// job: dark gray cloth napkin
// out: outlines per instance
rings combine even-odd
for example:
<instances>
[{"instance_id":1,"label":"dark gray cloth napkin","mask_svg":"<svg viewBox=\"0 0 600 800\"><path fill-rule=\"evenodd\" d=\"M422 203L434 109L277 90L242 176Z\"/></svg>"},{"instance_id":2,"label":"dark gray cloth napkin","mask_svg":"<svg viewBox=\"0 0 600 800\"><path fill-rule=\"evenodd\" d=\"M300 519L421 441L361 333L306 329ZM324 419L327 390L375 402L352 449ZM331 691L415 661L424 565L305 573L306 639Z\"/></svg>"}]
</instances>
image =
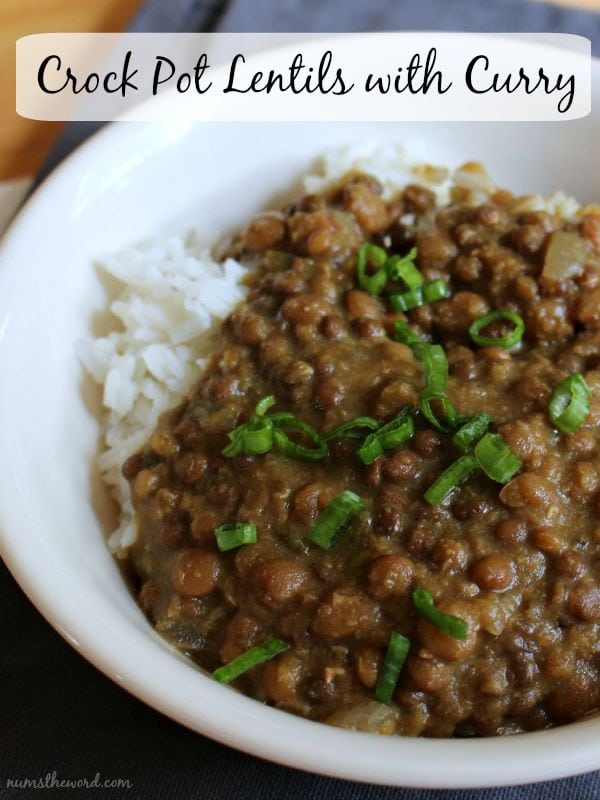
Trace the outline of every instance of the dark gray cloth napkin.
<instances>
[{"instance_id":1,"label":"dark gray cloth napkin","mask_svg":"<svg viewBox=\"0 0 600 800\"><path fill-rule=\"evenodd\" d=\"M600 797L600 773L542 784L489 790L459 791L408 790L364 785L320 777L274 765L229 749L187 730L141 704L94 669L57 635L24 597L4 566L0 563L0 607L2 611L0 654L0 798L30 798L44 796L42 790L8 788L7 780L48 778L49 782L70 779L126 779L132 788L74 789L48 789L49 796L130 800L183 800L191 797L203 800L415 800L595 800ZM524 0L230 0L149 0L130 27L136 31L349 31L407 29L438 30L568 32L589 36L595 53L600 54L600 15ZM98 126L91 123L68 125L41 172L43 177Z\"/></svg>"}]
</instances>

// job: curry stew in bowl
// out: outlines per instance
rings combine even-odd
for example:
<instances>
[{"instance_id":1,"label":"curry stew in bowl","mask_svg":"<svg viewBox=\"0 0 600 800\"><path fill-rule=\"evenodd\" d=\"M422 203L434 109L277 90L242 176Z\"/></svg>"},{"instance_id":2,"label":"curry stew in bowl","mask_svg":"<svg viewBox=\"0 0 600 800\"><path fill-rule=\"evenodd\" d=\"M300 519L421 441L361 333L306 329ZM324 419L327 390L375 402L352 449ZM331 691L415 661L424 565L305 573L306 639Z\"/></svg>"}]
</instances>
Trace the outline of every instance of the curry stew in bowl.
<instances>
[{"instance_id":1,"label":"curry stew in bowl","mask_svg":"<svg viewBox=\"0 0 600 800\"><path fill-rule=\"evenodd\" d=\"M494 190L484 197L458 186L443 204L430 189L414 184L387 198L375 177L355 172L321 193L305 195L283 211L256 217L231 246L231 254L248 265L246 297L222 323L220 342L202 376L178 407L164 415L148 442L123 465L136 513L137 537L128 554L139 580L139 602L158 632L214 677L257 699L313 720L379 733L437 737L504 735L545 728L577 718L600 707L600 217L593 208L568 216L555 207L533 210L508 192Z\"/></svg>"}]
</instances>

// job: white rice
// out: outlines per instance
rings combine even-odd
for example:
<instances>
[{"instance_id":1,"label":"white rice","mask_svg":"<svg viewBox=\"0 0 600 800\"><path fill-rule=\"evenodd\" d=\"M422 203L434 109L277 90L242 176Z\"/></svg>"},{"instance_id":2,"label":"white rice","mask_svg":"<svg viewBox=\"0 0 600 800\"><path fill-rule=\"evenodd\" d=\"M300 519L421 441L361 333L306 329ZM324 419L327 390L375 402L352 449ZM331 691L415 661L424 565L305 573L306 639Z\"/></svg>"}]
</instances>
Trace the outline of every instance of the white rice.
<instances>
[{"instance_id":1,"label":"white rice","mask_svg":"<svg viewBox=\"0 0 600 800\"><path fill-rule=\"evenodd\" d=\"M171 237L165 240L141 243L103 261L100 267L121 282L123 287L110 307L115 319L115 330L104 337L79 342L77 352L86 369L103 388L103 405L105 409L102 425L105 448L98 459L99 469L121 509L120 526L109 538L109 547L116 552L125 549L134 542L136 534L129 485L121 473L122 463L147 440L162 413L177 404L197 378L216 343L215 334L221 321L245 294L238 282L246 270L236 261L230 258L221 264L212 259L209 247L200 245L192 238Z\"/></svg>"},{"instance_id":2,"label":"white rice","mask_svg":"<svg viewBox=\"0 0 600 800\"><path fill-rule=\"evenodd\" d=\"M78 354L86 369L103 389L104 414L102 421L104 447L97 464L120 509L120 525L108 540L111 551L123 555L136 538L134 514L128 483L121 474L122 463L146 442L163 412L177 405L200 374L209 355L216 345L215 334L221 321L245 295L239 281L246 271L240 263L230 258L219 264L212 256L219 242L199 243L193 235L187 238L173 237L140 243L102 261L100 268L120 281L122 288L110 307L115 317L114 330L106 336L78 343ZM433 190L440 204L448 202L453 186L468 190L473 203L484 202L496 186L484 170L468 164L451 174L447 168L413 163L400 146L361 143L325 155L315 172L306 175L303 181L305 192L318 193L350 170L360 170L378 177L388 198L409 183L419 183ZM567 217L574 217L579 207L574 200L559 192L548 200L538 195L520 198L520 210L546 210Z\"/></svg>"},{"instance_id":3,"label":"white rice","mask_svg":"<svg viewBox=\"0 0 600 800\"><path fill-rule=\"evenodd\" d=\"M302 181L306 193L319 193L351 170L366 172L377 178L383 187L385 197L389 198L409 183L420 183L427 186L435 192L439 203L446 203L449 197L450 177L449 169L442 167L433 168L430 173L437 181L427 180L423 175L415 176L415 161L410 159L403 147L391 143L377 144L370 142L361 142L339 150L335 150L325 154L320 160L317 171L306 175Z\"/></svg>"}]
</instances>

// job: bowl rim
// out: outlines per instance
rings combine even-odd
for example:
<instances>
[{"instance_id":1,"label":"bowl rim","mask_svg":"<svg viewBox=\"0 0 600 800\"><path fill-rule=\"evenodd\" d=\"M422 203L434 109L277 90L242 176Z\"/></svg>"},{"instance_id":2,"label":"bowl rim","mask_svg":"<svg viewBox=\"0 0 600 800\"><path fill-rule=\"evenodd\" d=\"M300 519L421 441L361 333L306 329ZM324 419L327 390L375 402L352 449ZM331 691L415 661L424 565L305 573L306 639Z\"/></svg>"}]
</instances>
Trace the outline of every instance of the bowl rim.
<instances>
[{"instance_id":1,"label":"bowl rim","mask_svg":"<svg viewBox=\"0 0 600 800\"><path fill-rule=\"evenodd\" d=\"M471 788L530 783L574 775L600 768L600 757L594 736L600 720L589 718L565 726L517 736L470 740L453 740L378 736L335 728L301 718L257 702L215 682L195 668L174 658L173 653L157 646L147 634L128 638L132 625L126 620L117 620L118 631L105 620L97 620L102 636L69 606L68 587L47 587L40 578L45 567L44 554L22 545L24 511L15 501L17 487L8 479L0 483L0 552L11 573L36 608L64 639L98 669L137 698L194 731L248 753L282 764L337 778L378 784L425 788ZM11 263L36 220L61 193L77 184L81 171L98 154L122 140L126 132L114 122L97 131L73 152L35 189L0 241L0 292L10 284ZM198 694L205 704L201 712L176 688L160 686L159 671L166 672L176 670L183 679L188 670L198 682ZM141 672L134 659L142 650L154 658L153 669ZM593 71L600 74L600 61L594 59ZM0 465L9 463L9 457L0 453Z\"/></svg>"}]
</instances>

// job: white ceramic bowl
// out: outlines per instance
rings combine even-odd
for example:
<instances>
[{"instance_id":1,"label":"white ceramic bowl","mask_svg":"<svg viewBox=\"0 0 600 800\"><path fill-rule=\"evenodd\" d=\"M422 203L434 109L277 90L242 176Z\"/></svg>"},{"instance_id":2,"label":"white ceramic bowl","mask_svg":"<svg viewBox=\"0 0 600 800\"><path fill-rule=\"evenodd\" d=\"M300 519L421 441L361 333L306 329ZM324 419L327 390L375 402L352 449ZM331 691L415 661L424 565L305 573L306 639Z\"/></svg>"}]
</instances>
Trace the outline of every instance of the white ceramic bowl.
<instances>
[{"instance_id":1,"label":"white ceramic bowl","mask_svg":"<svg viewBox=\"0 0 600 800\"><path fill-rule=\"evenodd\" d=\"M4 559L26 593L54 627L85 657L134 695L192 729L234 747L282 763L330 775L371 782L422 787L469 787L520 783L569 775L600 767L600 717L547 731L508 738L472 740L438 740L375 736L326 727L262 705L212 681L171 650L151 629L126 587L104 543L108 504L92 468L98 445L98 397L90 391L74 353L74 343L93 329L98 333L98 316L106 304L106 292L92 265L94 257L151 234L184 230L193 223L206 230L229 228L241 223L291 183L325 149L363 139L400 141L429 162L457 165L470 158L482 160L501 184L519 192L565 190L584 201L600 200L600 163L596 160L600 121L600 68L595 64L595 115L577 122L545 124L433 124L155 125L118 123L108 127L67 160L29 201L8 233L0 252L0 538Z\"/></svg>"}]
</instances>

